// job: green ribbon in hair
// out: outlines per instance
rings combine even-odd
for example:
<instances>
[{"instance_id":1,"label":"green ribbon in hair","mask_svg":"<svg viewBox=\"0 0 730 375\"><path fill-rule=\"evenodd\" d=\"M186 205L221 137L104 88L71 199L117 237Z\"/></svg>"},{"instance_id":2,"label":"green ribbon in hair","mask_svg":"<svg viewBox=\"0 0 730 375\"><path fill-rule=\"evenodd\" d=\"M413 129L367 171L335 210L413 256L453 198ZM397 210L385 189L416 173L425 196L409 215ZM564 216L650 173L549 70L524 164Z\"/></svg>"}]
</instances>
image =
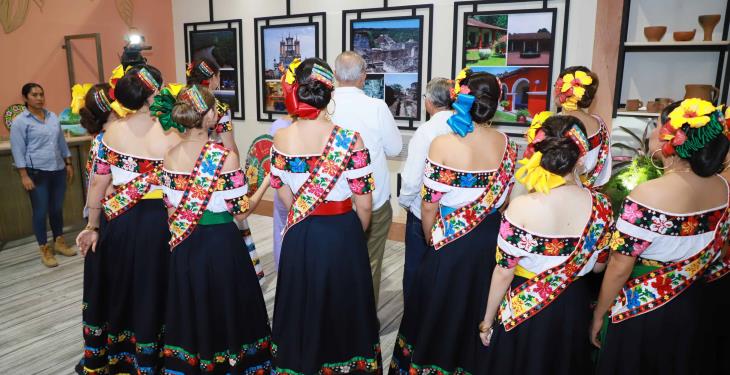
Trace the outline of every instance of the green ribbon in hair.
<instances>
[{"instance_id":1,"label":"green ribbon in hair","mask_svg":"<svg viewBox=\"0 0 730 375\"><path fill-rule=\"evenodd\" d=\"M158 118L161 125L165 131L173 128L181 133L185 132L186 128L180 124L176 123L171 117L172 110L176 101L176 97L170 89L169 87L165 87L155 96L153 104L150 106L150 110L153 115Z\"/></svg>"}]
</instances>

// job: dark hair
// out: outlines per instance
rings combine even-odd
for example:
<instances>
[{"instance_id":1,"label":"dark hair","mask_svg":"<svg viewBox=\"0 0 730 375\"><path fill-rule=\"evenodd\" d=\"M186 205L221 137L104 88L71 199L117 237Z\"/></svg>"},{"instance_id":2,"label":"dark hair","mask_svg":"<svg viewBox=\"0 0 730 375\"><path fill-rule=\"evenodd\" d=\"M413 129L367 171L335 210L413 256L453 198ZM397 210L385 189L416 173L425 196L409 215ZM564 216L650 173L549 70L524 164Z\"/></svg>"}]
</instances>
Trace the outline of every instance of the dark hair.
<instances>
[{"instance_id":1,"label":"dark hair","mask_svg":"<svg viewBox=\"0 0 730 375\"><path fill-rule=\"evenodd\" d=\"M188 85L179 92L178 98L172 109L171 116L172 120L177 123L188 129L198 128L202 127L202 121L207 112L201 114L196 111L194 107L183 99L186 96L182 94L194 86L196 86L204 100L208 108L208 111L215 110L216 101L215 97L209 89L201 85Z\"/></svg>"},{"instance_id":2,"label":"dark hair","mask_svg":"<svg viewBox=\"0 0 730 375\"><path fill-rule=\"evenodd\" d=\"M702 177L708 177L718 173L722 170L725 159L730 147L730 142L726 136L721 133L709 142L701 149L692 153L688 158L684 159L689 161L692 171L696 174ZM664 108L660 116L661 122L660 127L669 120L669 115L673 110L681 105L681 101L677 101ZM684 123L681 128L687 136L688 140L694 138L699 129L693 128ZM682 157L677 154L678 157Z\"/></svg>"},{"instance_id":3,"label":"dark hair","mask_svg":"<svg viewBox=\"0 0 730 375\"><path fill-rule=\"evenodd\" d=\"M220 70L220 65L215 61L211 59L206 57L202 57L197 60L192 62L192 69L190 74L187 78L187 85L196 84L200 84L204 81L210 79L210 77L206 77L203 73L199 68L199 65L204 62L213 70L213 75L219 74Z\"/></svg>"},{"instance_id":4,"label":"dark hair","mask_svg":"<svg viewBox=\"0 0 730 375\"><path fill-rule=\"evenodd\" d=\"M103 126L107 121L111 111L104 108L100 108L95 99L95 93L102 92L108 100L110 87L109 83L95 84L87 93L85 97L85 105L79 111L81 125L91 134L97 134L102 130Z\"/></svg>"},{"instance_id":5,"label":"dark hair","mask_svg":"<svg viewBox=\"0 0 730 375\"><path fill-rule=\"evenodd\" d=\"M155 80L162 85L162 75L158 69L150 65L138 65L127 71L121 79L119 79L114 90L114 97L125 107L132 110L137 110L143 107L146 101L155 91L146 86L138 76L139 71L143 68L147 69Z\"/></svg>"},{"instance_id":6,"label":"dark hair","mask_svg":"<svg viewBox=\"0 0 730 375\"><path fill-rule=\"evenodd\" d=\"M573 125L577 125L585 137L586 131L584 124L576 117L565 115L554 115L545 120L541 129L545 136L545 139L534 145L535 151L539 151L543 154L540 165L548 171L558 175L563 176L571 172L574 168L580 156L580 149L571 138L565 135L571 129Z\"/></svg>"},{"instance_id":7,"label":"dark hair","mask_svg":"<svg viewBox=\"0 0 730 375\"><path fill-rule=\"evenodd\" d=\"M469 86L470 95L474 95L475 99L470 112L473 120L477 123L485 123L492 119L497 109L501 94L501 88L498 82L497 77L492 74L484 72L473 73L469 70L466 77L460 84Z\"/></svg>"},{"instance_id":8,"label":"dark hair","mask_svg":"<svg viewBox=\"0 0 730 375\"><path fill-rule=\"evenodd\" d=\"M40 85L36 83L30 82L32 83L27 83L22 86L22 90L21 91L23 97L25 100L33 88L39 88L43 91L44 91L43 87ZM27 101L23 104L27 107Z\"/></svg>"},{"instance_id":9,"label":"dark hair","mask_svg":"<svg viewBox=\"0 0 730 375\"><path fill-rule=\"evenodd\" d=\"M318 58L308 58L301 63L296 69L295 73L299 86L296 94L301 102L306 103L318 109L324 109L330 101L333 88L329 88L323 83L317 80L312 79L308 79L315 64L319 65L330 71L333 71L326 61Z\"/></svg>"},{"instance_id":10,"label":"dark hair","mask_svg":"<svg viewBox=\"0 0 730 375\"><path fill-rule=\"evenodd\" d=\"M573 74L578 71L582 71L592 78L592 82L590 85L584 86L585 92L581 100L576 103L579 108L587 108L591 105L596 93L599 83L598 76L585 66L572 66L565 68L560 74L560 78L568 73Z\"/></svg>"}]
</instances>

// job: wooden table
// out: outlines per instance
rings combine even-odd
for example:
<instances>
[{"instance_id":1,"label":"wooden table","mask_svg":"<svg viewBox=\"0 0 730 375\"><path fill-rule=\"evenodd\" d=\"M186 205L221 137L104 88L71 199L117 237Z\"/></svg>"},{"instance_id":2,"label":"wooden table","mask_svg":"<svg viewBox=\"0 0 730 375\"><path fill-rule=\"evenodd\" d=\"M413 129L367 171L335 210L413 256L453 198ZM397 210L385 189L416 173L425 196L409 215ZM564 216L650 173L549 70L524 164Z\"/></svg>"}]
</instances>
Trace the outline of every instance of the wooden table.
<instances>
[{"instance_id":1,"label":"wooden table","mask_svg":"<svg viewBox=\"0 0 730 375\"><path fill-rule=\"evenodd\" d=\"M26 237L33 234L32 223L32 211L28 193L24 190L19 176L14 166L9 141L0 142L0 242L6 242ZM82 215L86 195L85 186L85 167L91 140L91 136L67 137L66 139L71 153L74 172L74 179L67 187L65 195L63 211L64 215L64 226L81 226L85 222ZM67 238L67 242L71 242L72 238Z\"/></svg>"}]
</instances>

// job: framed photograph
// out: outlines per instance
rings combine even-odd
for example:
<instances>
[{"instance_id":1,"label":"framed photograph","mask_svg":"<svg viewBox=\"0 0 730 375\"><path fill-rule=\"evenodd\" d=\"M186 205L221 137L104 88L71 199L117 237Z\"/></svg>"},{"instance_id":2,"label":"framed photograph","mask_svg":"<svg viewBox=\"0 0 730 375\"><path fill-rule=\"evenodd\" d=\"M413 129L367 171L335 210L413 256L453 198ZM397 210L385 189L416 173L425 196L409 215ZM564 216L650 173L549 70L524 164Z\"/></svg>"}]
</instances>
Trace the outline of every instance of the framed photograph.
<instances>
[{"instance_id":1,"label":"framed photograph","mask_svg":"<svg viewBox=\"0 0 730 375\"><path fill-rule=\"evenodd\" d=\"M367 75L364 90L368 96L384 100L402 129L415 129L417 122L422 121L425 114L422 101L422 94L428 81L431 77L432 13L433 5L418 5L380 8L349 10L343 11L343 50L351 50L363 56L367 66L366 71Z\"/></svg>"},{"instance_id":2,"label":"framed photograph","mask_svg":"<svg viewBox=\"0 0 730 375\"><path fill-rule=\"evenodd\" d=\"M567 29L567 11L570 0L564 0L563 3L550 3L555 7L548 7L547 2L543 2L543 8L534 8L535 2L525 1L525 9L518 6L505 10L503 5L484 1L459 1L454 4L454 46L462 49L453 55L452 64L452 74L456 74L464 67L469 67L474 71L486 71L499 77L502 83L502 98L493 123L500 126L527 127L535 114L550 109L552 101L552 80L564 66Z\"/></svg>"},{"instance_id":3,"label":"framed photograph","mask_svg":"<svg viewBox=\"0 0 730 375\"><path fill-rule=\"evenodd\" d=\"M185 32L186 58L188 62L204 57L212 59L220 65L220 72L221 82L219 88L213 92L219 100L226 103L230 106L233 119L244 119L244 98L242 86L243 59L242 54L241 20L222 21L195 23L185 23Z\"/></svg>"},{"instance_id":4,"label":"framed photograph","mask_svg":"<svg viewBox=\"0 0 730 375\"><path fill-rule=\"evenodd\" d=\"M257 88L257 117L259 121L273 121L280 115L286 115L285 100L281 83L281 78L285 70L292 61L297 58L304 60L311 57L319 57L326 60L326 48L324 48L324 37L321 31L325 26L325 13L313 13L303 15L268 17L258 18L254 20L256 36Z\"/></svg>"}]
</instances>

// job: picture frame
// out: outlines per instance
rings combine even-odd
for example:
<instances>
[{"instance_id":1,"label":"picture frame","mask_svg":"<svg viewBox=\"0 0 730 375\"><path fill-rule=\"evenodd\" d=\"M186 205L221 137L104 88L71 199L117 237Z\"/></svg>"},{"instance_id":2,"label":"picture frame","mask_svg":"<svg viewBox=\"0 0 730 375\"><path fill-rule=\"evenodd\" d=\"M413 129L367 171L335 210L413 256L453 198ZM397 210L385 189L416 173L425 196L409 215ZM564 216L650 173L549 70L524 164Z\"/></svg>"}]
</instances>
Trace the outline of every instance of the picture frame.
<instances>
[{"instance_id":1,"label":"picture frame","mask_svg":"<svg viewBox=\"0 0 730 375\"><path fill-rule=\"evenodd\" d=\"M311 57L318 57L326 60L326 44L323 30L326 30L326 12L303 14L254 18L256 70L256 93L257 121L271 122L286 115L286 110L280 80L283 71L294 58L305 59Z\"/></svg>"},{"instance_id":2,"label":"picture frame","mask_svg":"<svg viewBox=\"0 0 730 375\"><path fill-rule=\"evenodd\" d=\"M220 72L221 76L221 89L213 91L217 98L230 106L232 118L233 120L245 120L245 97L243 87L243 55L242 20L227 20L185 23L184 27L186 62L190 62L198 56L212 57L217 60L222 59ZM214 53L218 58L213 57Z\"/></svg>"},{"instance_id":3,"label":"picture frame","mask_svg":"<svg viewBox=\"0 0 730 375\"><path fill-rule=\"evenodd\" d=\"M344 10L342 14L342 51L351 50L362 54L368 65L368 73L365 90L371 97L385 100L394 116L400 129L415 130L418 123L422 122L426 116L422 95L425 91L425 86L431 78L433 35L432 31L433 19L433 4Z\"/></svg>"}]
</instances>

